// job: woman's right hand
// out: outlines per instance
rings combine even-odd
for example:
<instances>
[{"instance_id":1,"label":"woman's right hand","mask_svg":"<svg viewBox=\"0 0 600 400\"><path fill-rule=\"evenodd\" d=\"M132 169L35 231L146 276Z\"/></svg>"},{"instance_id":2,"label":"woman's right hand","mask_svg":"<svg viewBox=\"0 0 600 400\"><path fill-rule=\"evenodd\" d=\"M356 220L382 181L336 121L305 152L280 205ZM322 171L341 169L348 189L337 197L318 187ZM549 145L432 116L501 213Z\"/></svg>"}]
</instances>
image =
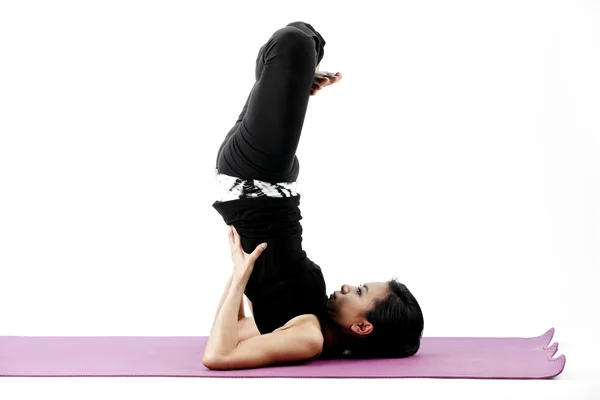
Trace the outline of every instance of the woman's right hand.
<instances>
[{"instance_id":1,"label":"woman's right hand","mask_svg":"<svg viewBox=\"0 0 600 400\"><path fill-rule=\"evenodd\" d=\"M263 252L267 245L267 243L263 243L257 246L253 252L249 254L245 252L242 246L241 239L234 226L230 224L229 229L229 241L232 259L234 266L233 275L233 279L246 283L250 276L254 267L254 265L257 259Z\"/></svg>"}]
</instances>

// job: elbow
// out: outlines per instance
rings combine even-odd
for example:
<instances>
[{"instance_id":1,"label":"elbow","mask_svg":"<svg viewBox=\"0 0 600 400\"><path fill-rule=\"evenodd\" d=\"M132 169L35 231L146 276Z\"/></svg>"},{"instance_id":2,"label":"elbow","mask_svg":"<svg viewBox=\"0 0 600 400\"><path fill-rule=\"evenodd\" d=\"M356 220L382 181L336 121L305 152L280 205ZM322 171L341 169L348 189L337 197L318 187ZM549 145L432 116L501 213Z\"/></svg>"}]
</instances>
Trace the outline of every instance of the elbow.
<instances>
[{"instance_id":1,"label":"elbow","mask_svg":"<svg viewBox=\"0 0 600 400\"><path fill-rule=\"evenodd\" d=\"M203 356L202 362L205 367L212 370L218 370L219 368L219 364L218 359L215 355L211 355L206 353Z\"/></svg>"},{"instance_id":2,"label":"elbow","mask_svg":"<svg viewBox=\"0 0 600 400\"><path fill-rule=\"evenodd\" d=\"M203 365L208 369L213 370L223 370L227 369L222 357L215 355L208 354L204 354L202 361Z\"/></svg>"}]
</instances>

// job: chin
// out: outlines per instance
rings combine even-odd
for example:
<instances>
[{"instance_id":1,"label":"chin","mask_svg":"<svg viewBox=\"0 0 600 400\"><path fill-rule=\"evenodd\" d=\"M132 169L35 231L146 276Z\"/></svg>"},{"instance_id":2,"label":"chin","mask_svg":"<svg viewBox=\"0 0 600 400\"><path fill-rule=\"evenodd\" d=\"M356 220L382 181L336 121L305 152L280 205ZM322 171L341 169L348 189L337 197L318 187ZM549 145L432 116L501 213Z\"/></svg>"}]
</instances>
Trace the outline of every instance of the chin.
<instances>
[{"instance_id":1,"label":"chin","mask_svg":"<svg viewBox=\"0 0 600 400\"><path fill-rule=\"evenodd\" d=\"M329 313L330 316L334 316L337 315L337 308L335 303L335 299L328 299L326 305L327 305L327 309Z\"/></svg>"}]
</instances>

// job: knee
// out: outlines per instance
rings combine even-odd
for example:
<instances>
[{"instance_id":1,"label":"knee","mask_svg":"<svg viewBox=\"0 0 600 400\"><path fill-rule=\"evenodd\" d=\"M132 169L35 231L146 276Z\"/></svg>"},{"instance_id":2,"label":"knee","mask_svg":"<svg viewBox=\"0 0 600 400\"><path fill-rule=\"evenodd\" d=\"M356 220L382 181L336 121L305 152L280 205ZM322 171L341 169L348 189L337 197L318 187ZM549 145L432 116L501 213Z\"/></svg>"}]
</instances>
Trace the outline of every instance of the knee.
<instances>
[{"instance_id":1,"label":"knee","mask_svg":"<svg viewBox=\"0 0 600 400\"><path fill-rule=\"evenodd\" d=\"M306 59L315 63L312 69L316 68L316 55L317 57L315 42L313 38L294 26L287 26L275 32L274 38L277 48L278 55L295 58L295 60Z\"/></svg>"}]
</instances>

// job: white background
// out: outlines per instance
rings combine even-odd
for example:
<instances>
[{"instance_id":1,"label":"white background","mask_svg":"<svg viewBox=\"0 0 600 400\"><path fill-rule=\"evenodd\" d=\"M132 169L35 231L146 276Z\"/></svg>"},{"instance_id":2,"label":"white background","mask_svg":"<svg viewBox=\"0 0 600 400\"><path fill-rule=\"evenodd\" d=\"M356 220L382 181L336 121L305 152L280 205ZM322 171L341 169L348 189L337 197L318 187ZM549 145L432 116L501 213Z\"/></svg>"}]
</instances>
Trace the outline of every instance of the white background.
<instances>
[{"instance_id":1,"label":"white background","mask_svg":"<svg viewBox=\"0 0 600 400\"><path fill-rule=\"evenodd\" d=\"M397 380L330 380L108 379L0 379L0 398L199 398L212 388L250 399L360 396L498 398L598 398L600 390L593 362L597 356L597 271L600 259L600 3L592 1L411 1L329 2L67 1L1 1L0 6L0 335L207 335L224 285L232 268L224 222L212 206L215 199L214 171L217 148L237 118L254 82L254 64L259 47L278 29L298 19L312 24L327 41L321 70L343 73L343 80L311 97L298 151L305 251L324 271L330 293L345 282L354 284L397 277L417 296L425 316L425 336L538 336L551 327L568 362L562 375L551 381Z\"/></svg>"}]
</instances>

